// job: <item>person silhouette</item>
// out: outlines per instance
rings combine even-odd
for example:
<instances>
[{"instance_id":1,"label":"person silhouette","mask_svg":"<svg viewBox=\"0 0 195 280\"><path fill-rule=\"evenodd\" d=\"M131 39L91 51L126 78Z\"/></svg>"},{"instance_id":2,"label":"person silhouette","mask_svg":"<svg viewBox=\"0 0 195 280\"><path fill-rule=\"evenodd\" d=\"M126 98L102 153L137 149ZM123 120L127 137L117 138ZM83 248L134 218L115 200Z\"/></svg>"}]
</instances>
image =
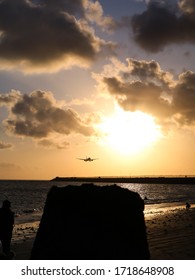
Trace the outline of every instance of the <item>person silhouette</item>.
<instances>
[{"instance_id":1,"label":"person silhouette","mask_svg":"<svg viewBox=\"0 0 195 280\"><path fill-rule=\"evenodd\" d=\"M14 212L11 211L11 202L8 200L4 200L3 203L2 208L0 208L0 238L2 245L3 252L7 257L11 253L10 250L11 241L13 228L14 222Z\"/></svg>"},{"instance_id":2,"label":"person silhouette","mask_svg":"<svg viewBox=\"0 0 195 280\"><path fill-rule=\"evenodd\" d=\"M187 211L191 206L190 203L186 202L186 207Z\"/></svg>"}]
</instances>

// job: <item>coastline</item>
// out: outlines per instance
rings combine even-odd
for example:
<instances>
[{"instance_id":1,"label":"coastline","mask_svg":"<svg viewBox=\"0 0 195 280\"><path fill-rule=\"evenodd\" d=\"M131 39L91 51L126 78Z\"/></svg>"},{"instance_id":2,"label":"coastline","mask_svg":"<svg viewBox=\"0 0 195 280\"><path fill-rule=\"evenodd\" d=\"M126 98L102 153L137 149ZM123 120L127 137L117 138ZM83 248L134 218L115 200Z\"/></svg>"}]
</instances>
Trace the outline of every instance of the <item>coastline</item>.
<instances>
[{"instance_id":1,"label":"coastline","mask_svg":"<svg viewBox=\"0 0 195 280\"><path fill-rule=\"evenodd\" d=\"M160 205L146 206L145 213L145 221L147 229L148 242L152 260L195 260L195 205L192 205L191 209L186 210L184 205L172 204L168 204L166 205ZM12 242L12 249L15 253L15 260L29 260L31 251L36 233L39 225L39 221L31 223L19 224L16 227Z\"/></svg>"},{"instance_id":2,"label":"coastline","mask_svg":"<svg viewBox=\"0 0 195 280\"><path fill-rule=\"evenodd\" d=\"M195 260L195 205L192 205L192 209L186 210L184 205L179 205L175 207L171 205L164 210L157 209L145 216L145 220L147 229L147 237L150 250L151 254L151 259L158 260Z\"/></svg>"},{"instance_id":3,"label":"coastline","mask_svg":"<svg viewBox=\"0 0 195 280\"><path fill-rule=\"evenodd\" d=\"M132 183L151 184L187 184L195 185L195 176L184 176L174 177L176 176L166 177L162 176L158 177L146 176L142 176L144 177L56 177L52 179L51 180L51 181L55 182L66 182L93 183L121 183Z\"/></svg>"}]
</instances>

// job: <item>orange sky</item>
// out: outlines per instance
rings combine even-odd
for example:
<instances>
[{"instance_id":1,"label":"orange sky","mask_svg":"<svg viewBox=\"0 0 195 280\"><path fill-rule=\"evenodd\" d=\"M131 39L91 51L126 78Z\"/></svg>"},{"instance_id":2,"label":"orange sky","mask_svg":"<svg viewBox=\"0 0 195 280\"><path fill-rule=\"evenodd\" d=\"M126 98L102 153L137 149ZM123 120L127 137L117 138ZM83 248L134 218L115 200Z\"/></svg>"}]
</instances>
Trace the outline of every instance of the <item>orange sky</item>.
<instances>
[{"instance_id":1,"label":"orange sky","mask_svg":"<svg viewBox=\"0 0 195 280\"><path fill-rule=\"evenodd\" d=\"M189 0L165 1L160 3L156 1L116 1L105 1L79 0L75 2L59 0L53 4L44 0L36 1L4 1L0 3L0 134L0 179L50 179L57 176L126 176L149 175L195 175L195 148L195 47L195 3ZM86 157L99 158L92 162L86 162L76 159Z\"/></svg>"}]
</instances>

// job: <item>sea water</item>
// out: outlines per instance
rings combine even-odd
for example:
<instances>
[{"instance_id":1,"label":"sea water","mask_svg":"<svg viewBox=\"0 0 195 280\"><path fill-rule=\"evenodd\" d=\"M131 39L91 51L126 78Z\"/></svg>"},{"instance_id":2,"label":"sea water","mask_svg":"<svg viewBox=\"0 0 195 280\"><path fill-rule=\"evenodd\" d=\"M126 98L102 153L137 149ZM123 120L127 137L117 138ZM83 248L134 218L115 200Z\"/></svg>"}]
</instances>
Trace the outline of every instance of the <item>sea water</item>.
<instances>
[{"instance_id":1,"label":"sea water","mask_svg":"<svg viewBox=\"0 0 195 280\"><path fill-rule=\"evenodd\" d=\"M0 206L4 199L7 199L11 201L12 210L15 212L15 223L17 224L39 221L43 212L43 210L48 192L53 185L60 187L66 186L70 184L75 185L79 185L82 183L66 182L43 181L5 180L0 180ZM186 201L194 205L195 201L195 185L155 184L142 184L122 183L117 185L139 193L142 198L144 199L148 213L157 209L162 208L168 206L181 205L185 206ZM102 183L98 185L106 185Z\"/></svg>"}]
</instances>

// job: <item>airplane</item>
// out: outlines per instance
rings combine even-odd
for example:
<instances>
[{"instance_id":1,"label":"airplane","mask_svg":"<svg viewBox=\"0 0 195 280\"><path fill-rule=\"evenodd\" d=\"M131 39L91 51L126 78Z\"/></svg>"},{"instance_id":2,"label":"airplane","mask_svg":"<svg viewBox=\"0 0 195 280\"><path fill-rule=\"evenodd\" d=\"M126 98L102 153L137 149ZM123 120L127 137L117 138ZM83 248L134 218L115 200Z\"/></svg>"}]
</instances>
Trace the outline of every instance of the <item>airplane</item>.
<instances>
[{"instance_id":1,"label":"airplane","mask_svg":"<svg viewBox=\"0 0 195 280\"><path fill-rule=\"evenodd\" d=\"M86 162L91 162L98 159L99 158L95 158L87 157L85 158L78 158L76 159L82 160Z\"/></svg>"}]
</instances>

